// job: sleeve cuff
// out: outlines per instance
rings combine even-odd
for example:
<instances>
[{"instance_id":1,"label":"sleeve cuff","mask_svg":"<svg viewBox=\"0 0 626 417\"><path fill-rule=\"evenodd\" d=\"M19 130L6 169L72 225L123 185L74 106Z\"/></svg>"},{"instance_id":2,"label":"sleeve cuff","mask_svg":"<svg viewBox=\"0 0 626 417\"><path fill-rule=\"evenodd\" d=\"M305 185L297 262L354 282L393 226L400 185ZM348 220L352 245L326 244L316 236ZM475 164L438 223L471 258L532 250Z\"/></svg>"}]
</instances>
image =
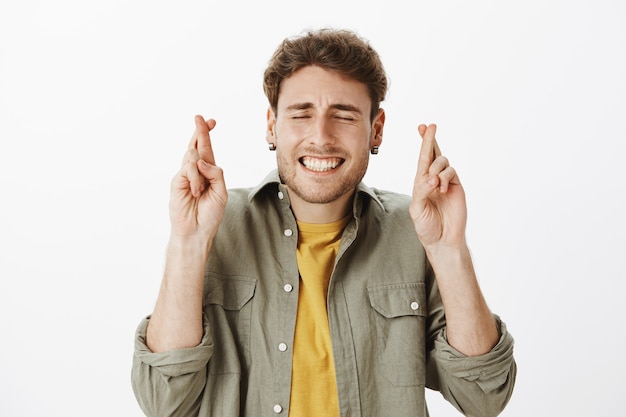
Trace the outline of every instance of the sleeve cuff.
<instances>
[{"instance_id":1,"label":"sleeve cuff","mask_svg":"<svg viewBox=\"0 0 626 417\"><path fill-rule=\"evenodd\" d=\"M514 339L507 331L506 326L498 316L494 315L499 332L501 336L498 342L491 351L483 355L471 357L466 356L448 344L446 337L445 330L440 333L435 341L435 358L449 374L455 377L475 382L487 394L505 384L514 361L513 354Z\"/></svg>"},{"instance_id":2,"label":"sleeve cuff","mask_svg":"<svg viewBox=\"0 0 626 417\"><path fill-rule=\"evenodd\" d=\"M205 324L203 337L199 345L195 347L178 349L156 353L152 352L146 345L146 332L150 317L150 315L142 320L137 328L135 336L135 355L138 360L155 369L165 376L170 377L174 377L196 372L204 368L207 364L213 352L213 343L211 337L206 325L207 322L206 317L202 318Z\"/></svg>"}]
</instances>

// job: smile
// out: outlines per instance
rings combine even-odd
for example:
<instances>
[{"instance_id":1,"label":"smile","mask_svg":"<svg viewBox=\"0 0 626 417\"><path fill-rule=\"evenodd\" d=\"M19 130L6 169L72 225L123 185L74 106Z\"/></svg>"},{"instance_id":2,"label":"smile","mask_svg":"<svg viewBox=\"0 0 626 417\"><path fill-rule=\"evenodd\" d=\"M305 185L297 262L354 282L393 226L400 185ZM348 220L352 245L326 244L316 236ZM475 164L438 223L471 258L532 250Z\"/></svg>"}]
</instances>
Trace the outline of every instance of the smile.
<instances>
[{"instance_id":1,"label":"smile","mask_svg":"<svg viewBox=\"0 0 626 417\"><path fill-rule=\"evenodd\" d=\"M340 158L321 158L305 157L301 157L300 161L307 169L318 172L322 172L331 170L335 168L341 164L344 160Z\"/></svg>"}]
</instances>

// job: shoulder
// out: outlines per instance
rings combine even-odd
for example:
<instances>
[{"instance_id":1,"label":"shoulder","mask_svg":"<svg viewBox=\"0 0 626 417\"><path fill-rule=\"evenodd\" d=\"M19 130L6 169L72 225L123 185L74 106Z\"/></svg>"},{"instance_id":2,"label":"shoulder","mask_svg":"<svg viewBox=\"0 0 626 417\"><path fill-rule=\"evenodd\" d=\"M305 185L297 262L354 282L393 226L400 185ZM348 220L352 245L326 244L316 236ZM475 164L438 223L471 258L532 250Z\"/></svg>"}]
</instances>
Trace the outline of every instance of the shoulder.
<instances>
[{"instance_id":1,"label":"shoulder","mask_svg":"<svg viewBox=\"0 0 626 417\"><path fill-rule=\"evenodd\" d=\"M397 210L404 210L408 209L411 201L411 197L405 194L400 193L381 189L373 188L372 191L377 197L382 204L386 211L393 212Z\"/></svg>"},{"instance_id":2,"label":"shoulder","mask_svg":"<svg viewBox=\"0 0 626 417\"><path fill-rule=\"evenodd\" d=\"M251 188L234 188L228 190L228 200L226 206L222 223L232 224L241 228L244 224L251 223L258 228L260 223L266 223L278 216L281 211L279 206L284 203L277 198L278 191L272 192L278 187L272 184L268 184L261 189Z\"/></svg>"},{"instance_id":3,"label":"shoulder","mask_svg":"<svg viewBox=\"0 0 626 417\"><path fill-rule=\"evenodd\" d=\"M408 210L411 202L411 197L405 194L376 188L361 186L359 190L364 200L369 200L369 204L378 215L387 217L408 214Z\"/></svg>"},{"instance_id":4,"label":"shoulder","mask_svg":"<svg viewBox=\"0 0 626 417\"><path fill-rule=\"evenodd\" d=\"M415 234L409 232L414 230L413 224L410 216L409 209L411 197L405 194L374 188L361 189L361 195L360 200L363 202L356 207L361 206L363 210L357 210L360 215L362 223L386 233L392 233L398 236L405 236L409 239L413 238Z\"/></svg>"},{"instance_id":5,"label":"shoulder","mask_svg":"<svg viewBox=\"0 0 626 417\"><path fill-rule=\"evenodd\" d=\"M252 188L234 188L232 189L228 189L228 200L227 204L235 208L249 205L251 200L250 197L250 193L252 192Z\"/></svg>"},{"instance_id":6,"label":"shoulder","mask_svg":"<svg viewBox=\"0 0 626 417\"><path fill-rule=\"evenodd\" d=\"M227 211L232 210L236 211L248 209L251 207L259 204L264 205L271 196L272 195L276 196L278 193L279 179L277 171L273 170L257 185L253 187L232 188L228 190L228 196Z\"/></svg>"}]
</instances>

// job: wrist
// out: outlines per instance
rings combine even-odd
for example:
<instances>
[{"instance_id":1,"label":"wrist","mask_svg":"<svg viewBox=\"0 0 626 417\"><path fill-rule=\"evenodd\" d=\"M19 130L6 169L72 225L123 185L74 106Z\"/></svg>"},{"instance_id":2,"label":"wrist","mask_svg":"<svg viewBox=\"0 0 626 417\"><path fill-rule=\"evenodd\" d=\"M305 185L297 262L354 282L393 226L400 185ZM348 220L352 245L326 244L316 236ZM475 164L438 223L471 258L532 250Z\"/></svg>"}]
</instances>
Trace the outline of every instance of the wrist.
<instances>
[{"instance_id":1,"label":"wrist","mask_svg":"<svg viewBox=\"0 0 626 417\"><path fill-rule=\"evenodd\" d=\"M426 255L438 279L451 279L455 280L461 277L474 277L475 273L470 250L466 244L456 246L442 245L433 245L425 248Z\"/></svg>"},{"instance_id":2,"label":"wrist","mask_svg":"<svg viewBox=\"0 0 626 417\"><path fill-rule=\"evenodd\" d=\"M168 256L174 256L181 255L190 258L201 258L205 261L208 256L208 253L210 249L213 238L212 236L207 236L203 234L184 235L180 235L173 233L171 233L168 243L167 250Z\"/></svg>"},{"instance_id":3,"label":"wrist","mask_svg":"<svg viewBox=\"0 0 626 417\"><path fill-rule=\"evenodd\" d=\"M449 244L440 242L428 245L424 245L424 249L427 256L431 262L440 260L445 262L456 261L454 260L461 262L469 260L471 256L469 248L464 240L456 244Z\"/></svg>"}]
</instances>

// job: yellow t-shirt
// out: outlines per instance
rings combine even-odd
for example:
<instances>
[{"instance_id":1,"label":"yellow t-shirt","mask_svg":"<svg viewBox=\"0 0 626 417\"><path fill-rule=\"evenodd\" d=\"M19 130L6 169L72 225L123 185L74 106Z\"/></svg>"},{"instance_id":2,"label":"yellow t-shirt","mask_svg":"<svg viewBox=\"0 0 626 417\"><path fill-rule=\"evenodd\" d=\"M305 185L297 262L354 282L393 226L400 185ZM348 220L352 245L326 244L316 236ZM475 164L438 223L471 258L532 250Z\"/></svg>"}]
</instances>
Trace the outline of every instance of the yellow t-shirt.
<instances>
[{"instance_id":1,"label":"yellow t-shirt","mask_svg":"<svg viewBox=\"0 0 626 417\"><path fill-rule=\"evenodd\" d=\"M297 252L297 261L300 274L300 285L293 350L292 384L289 417L326 416L339 416L338 397L335 371L327 310L327 296L330 277L333 270L335 258L338 251L342 232L351 216L347 216L342 220L327 224L315 224L298 222L299 238Z\"/></svg>"}]
</instances>

